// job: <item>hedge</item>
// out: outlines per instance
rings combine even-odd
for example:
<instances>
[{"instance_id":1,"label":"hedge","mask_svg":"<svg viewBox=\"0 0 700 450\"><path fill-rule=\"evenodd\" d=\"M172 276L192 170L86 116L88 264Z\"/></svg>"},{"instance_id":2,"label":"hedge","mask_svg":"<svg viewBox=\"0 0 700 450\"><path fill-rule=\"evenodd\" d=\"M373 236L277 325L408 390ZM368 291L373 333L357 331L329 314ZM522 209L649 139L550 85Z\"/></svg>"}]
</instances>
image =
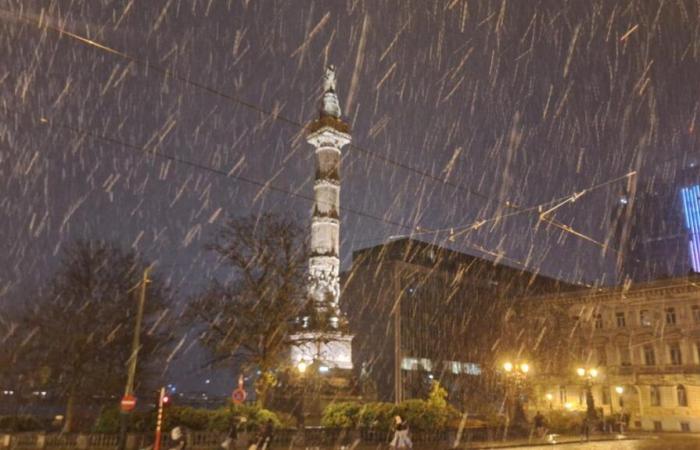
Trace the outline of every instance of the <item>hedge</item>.
<instances>
[{"instance_id":1,"label":"hedge","mask_svg":"<svg viewBox=\"0 0 700 450\"><path fill-rule=\"evenodd\" d=\"M170 429L176 426L181 426L196 431L215 431L224 432L229 429L234 417L245 417L246 421L243 427L247 429L254 429L260 427L271 419L276 428L283 425L276 413L256 406L240 405L233 405L212 410L182 406L168 405L164 413L164 429ZM93 431L100 433L115 433L119 430L120 416L120 411L116 408L105 408L96 420ZM145 412L134 412L131 417L129 429L135 432L146 432L154 429L156 420L156 410Z\"/></svg>"}]
</instances>

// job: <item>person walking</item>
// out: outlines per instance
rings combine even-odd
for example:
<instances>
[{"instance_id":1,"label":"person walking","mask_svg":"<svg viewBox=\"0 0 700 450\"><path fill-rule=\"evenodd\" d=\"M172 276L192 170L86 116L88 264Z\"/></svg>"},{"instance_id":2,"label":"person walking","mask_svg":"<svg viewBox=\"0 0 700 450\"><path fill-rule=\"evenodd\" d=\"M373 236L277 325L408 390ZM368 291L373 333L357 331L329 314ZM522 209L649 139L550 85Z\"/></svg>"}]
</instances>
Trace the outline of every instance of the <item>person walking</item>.
<instances>
[{"instance_id":1,"label":"person walking","mask_svg":"<svg viewBox=\"0 0 700 450\"><path fill-rule=\"evenodd\" d=\"M234 450L237 448L238 434L239 424L244 422L244 418L240 418L237 416L233 417L228 431L225 439L220 446L225 450Z\"/></svg>"},{"instance_id":2,"label":"person walking","mask_svg":"<svg viewBox=\"0 0 700 450\"><path fill-rule=\"evenodd\" d=\"M581 424L581 442L585 441L587 442L589 441L590 429L590 422L588 417L584 415L584 417Z\"/></svg>"},{"instance_id":3,"label":"person walking","mask_svg":"<svg viewBox=\"0 0 700 450\"><path fill-rule=\"evenodd\" d=\"M256 450L269 450L274 436L274 425L271 419L269 419L261 431L255 447Z\"/></svg>"},{"instance_id":4,"label":"person walking","mask_svg":"<svg viewBox=\"0 0 700 450\"><path fill-rule=\"evenodd\" d=\"M394 429L394 435L392 440L390 444L390 449L413 449L412 442L409 436L409 428L407 423L398 415L393 419L395 420Z\"/></svg>"},{"instance_id":5,"label":"person walking","mask_svg":"<svg viewBox=\"0 0 700 450\"><path fill-rule=\"evenodd\" d=\"M186 436L184 430L179 426L175 426L171 431L171 445L170 450L185 450L187 445L187 441Z\"/></svg>"},{"instance_id":6,"label":"person walking","mask_svg":"<svg viewBox=\"0 0 700 450\"><path fill-rule=\"evenodd\" d=\"M547 429L546 428L545 419L543 415L542 415L540 411L537 411L533 421L534 421L534 425L538 438L542 438L546 433Z\"/></svg>"}]
</instances>

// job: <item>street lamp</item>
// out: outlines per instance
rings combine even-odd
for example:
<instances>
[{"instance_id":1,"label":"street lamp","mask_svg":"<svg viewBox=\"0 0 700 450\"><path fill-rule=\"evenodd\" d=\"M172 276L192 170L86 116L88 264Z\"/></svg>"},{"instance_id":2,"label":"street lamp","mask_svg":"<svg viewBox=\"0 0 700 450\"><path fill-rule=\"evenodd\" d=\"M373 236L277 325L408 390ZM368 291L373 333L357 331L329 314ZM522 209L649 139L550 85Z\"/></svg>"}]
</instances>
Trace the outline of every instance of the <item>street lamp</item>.
<instances>
[{"instance_id":1,"label":"street lamp","mask_svg":"<svg viewBox=\"0 0 700 450\"><path fill-rule=\"evenodd\" d=\"M598 370L595 368L589 368L579 367L576 371L579 377L583 381L586 397L587 415L589 419L596 419L595 405L593 396L592 391L592 386L593 382L599 374Z\"/></svg>"},{"instance_id":2,"label":"street lamp","mask_svg":"<svg viewBox=\"0 0 700 450\"><path fill-rule=\"evenodd\" d=\"M545 396L545 397L549 403L549 408L550 410L553 409L552 402L553 398L553 394L549 393L548 392Z\"/></svg>"},{"instance_id":3,"label":"street lamp","mask_svg":"<svg viewBox=\"0 0 700 450\"><path fill-rule=\"evenodd\" d=\"M514 363L510 361L505 361L502 366L506 376L506 401L508 418L516 422L527 423L521 400L521 391L526 381L527 376L531 368L528 362L518 362ZM514 396L514 405L513 403Z\"/></svg>"}]
</instances>

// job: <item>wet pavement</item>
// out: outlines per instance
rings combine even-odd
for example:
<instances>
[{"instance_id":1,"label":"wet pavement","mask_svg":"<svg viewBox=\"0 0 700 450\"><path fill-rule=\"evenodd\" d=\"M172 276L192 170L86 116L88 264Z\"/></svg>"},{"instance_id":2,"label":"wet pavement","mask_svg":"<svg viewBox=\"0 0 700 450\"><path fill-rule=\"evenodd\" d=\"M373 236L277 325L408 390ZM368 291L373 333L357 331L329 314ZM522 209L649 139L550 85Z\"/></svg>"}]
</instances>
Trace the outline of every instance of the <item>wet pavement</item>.
<instances>
[{"instance_id":1,"label":"wet pavement","mask_svg":"<svg viewBox=\"0 0 700 450\"><path fill-rule=\"evenodd\" d=\"M700 450L700 435L678 434L680 435L647 435L632 439L618 440L609 440L593 441L585 443L575 441L563 442L556 444L529 445L519 442L509 446L508 443L493 443L493 445L476 445L462 448L497 449L550 449L555 448L589 450L600 450L604 449L619 450Z\"/></svg>"}]
</instances>

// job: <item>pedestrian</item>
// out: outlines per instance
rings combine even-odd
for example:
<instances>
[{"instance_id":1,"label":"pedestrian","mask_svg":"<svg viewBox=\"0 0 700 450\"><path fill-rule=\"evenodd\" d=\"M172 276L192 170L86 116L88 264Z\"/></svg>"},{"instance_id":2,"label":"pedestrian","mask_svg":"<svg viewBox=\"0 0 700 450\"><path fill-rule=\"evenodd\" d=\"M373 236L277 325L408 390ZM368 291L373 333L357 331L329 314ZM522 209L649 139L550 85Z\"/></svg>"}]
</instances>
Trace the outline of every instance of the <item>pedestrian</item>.
<instances>
[{"instance_id":1,"label":"pedestrian","mask_svg":"<svg viewBox=\"0 0 700 450\"><path fill-rule=\"evenodd\" d=\"M169 450L185 450L187 443L186 435L184 431L180 426L175 426L171 431L171 446Z\"/></svg>"},{"instance_id":2,"label":"pedestrian","mask_svg":"<svg viewBox=\"0 0 700 450\"><path fill-rule=\"evenodd\" d=\"M225 450L233 450L237 448L238 432L239 424L244 422L244 418L240 418L236 416L232 418L230 426L225 439L220 446Z\"/></svg>"},{"instance_id":3,"label":"pedestrian","mask_svg":"<svg viewBox=\"0 0 700 450\"><path fill-rule=\"evenodd\" d=\"M590 424L589 420L587 416L584 416L581 426L581 442L583 442L585 437L585 441L588 442L589 440L590 428Z\"/></svg>"},{"instance_id":4,"label":"pedestrian","mask_svg":"<svg viewBox=\"0 0 700 450\"><path fill-rule=\"evenodd\" d=\"M255 450L269 450L274 436L274 425L271 419L268 420L263 428L260 433L257 441L255 445Z\"/></svg>"},{"instance_id":5,"label":"pedestrian","mask_svg":"<svg viewBox=\"0 0 700 450\"><path fill-rule=\"evenodd\" d=\"M394 435L392 440L390 444L390 448L395 449L413 449L412 442L409 436L409 428L407 422L402 419L399 415L394 417Z\"/></svg>"},{"instance_id":6,"label":"pedestrian","mask_svg":"<svg viewBox=\"0 0 700 450\"><path fill-rule=\"evenodd\" d=\"M540 411L537 411L535 416L534 417L534 424L537 434L538 438L542 438L546 433L547 429L546 430L545 419L543 415L542 415Z\"/></svg>"}]
</instances>

